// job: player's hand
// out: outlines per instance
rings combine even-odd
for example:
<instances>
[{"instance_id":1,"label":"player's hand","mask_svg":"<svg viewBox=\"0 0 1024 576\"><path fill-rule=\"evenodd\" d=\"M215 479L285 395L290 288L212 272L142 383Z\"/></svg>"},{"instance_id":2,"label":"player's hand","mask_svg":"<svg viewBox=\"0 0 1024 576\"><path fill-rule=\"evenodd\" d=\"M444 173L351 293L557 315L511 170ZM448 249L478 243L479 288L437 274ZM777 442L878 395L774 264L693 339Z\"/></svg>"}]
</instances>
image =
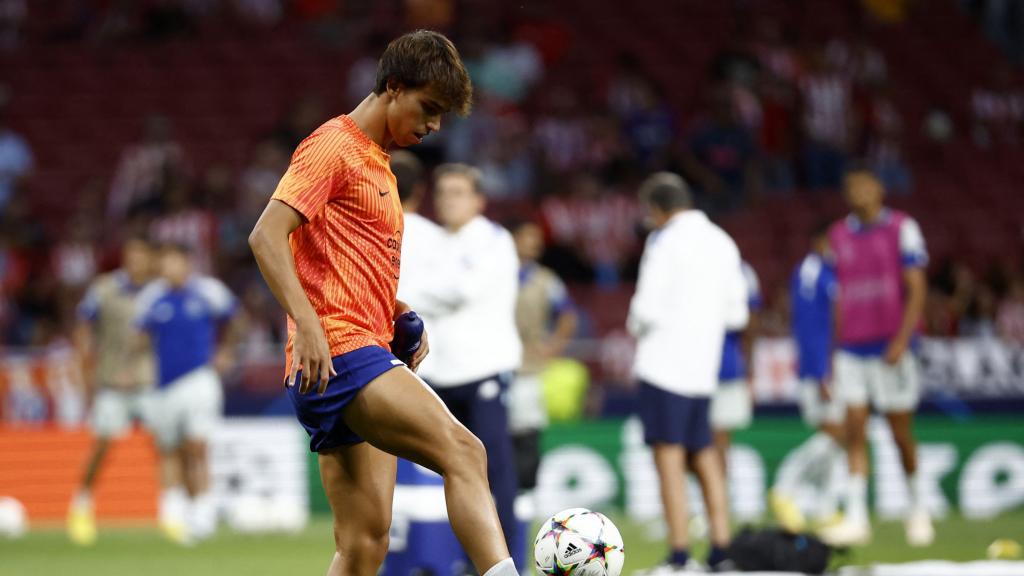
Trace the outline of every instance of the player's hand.
<instances>
[{"instance_id":1,"label":"player's hand","mask_svg":"<svg viewBox=\"0 0 1024 576\"><path fill-rule=\"evenodd\" d=\"M413 372L416 372L420 364L426 357L429 353L429 344L426 330L421 335L419 347L411 359L409 367Z\"/></svg>"},{"instance_id":2,"label":"player's hand","mask_svg":"<svg viewBox=\"0 0 1024 576\"><path fill-rule=\"evenodd\" d=\"M322 327L317 317L303 322L296 321L297 327L293 343L292 358L292 364L289 369L288 386L295 386L297 372L301 371L301 378L299 393L304 394L308 392L314 383L318 383L318 393L323 394L331 377L336 375L330 355L330 350Z\"/></svg>"},{"instance_id":3,"label":"player's hand","mask_svg":"<svg viewBox=\"0 0 1024 576\"><path fill-rule=\"evenodd\" d=\"M907 348L907 343L899 339L891 341L887 348L884 355L884 361L888 364L892 366L896 365L901 359Z\"/></svg>"},{"instance_id":4,"label":"player's hand","mask_svg":"<svg viewBox=\"0 0 1024 576\"><path fill-rule=\"evenodd\" d=\"M833 393L832 390L832 384L829 378L823 379L818 388L821 401L826 403L831 401Z\"/></svg>"},{"instance_id":5,"label":"player's hand","mask_svg":"<svg viewBox=\"0 0 1024 576\"><path fill-rule=\"evenodd\" d=\"M224 375L228 374L234 363L234 358L232 353L229 349L222 348L215 354L213 362L214 368L219 374Z\"/></svg>"}]
</instances>

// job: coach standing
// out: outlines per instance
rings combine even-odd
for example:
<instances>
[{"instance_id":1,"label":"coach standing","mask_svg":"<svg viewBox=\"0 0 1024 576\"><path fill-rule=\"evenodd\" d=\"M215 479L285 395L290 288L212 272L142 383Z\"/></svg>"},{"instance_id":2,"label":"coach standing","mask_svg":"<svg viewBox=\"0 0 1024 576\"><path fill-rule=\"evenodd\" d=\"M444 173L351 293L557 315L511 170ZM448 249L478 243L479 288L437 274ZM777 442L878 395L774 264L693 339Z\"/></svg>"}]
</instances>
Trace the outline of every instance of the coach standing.
<instances>
[{"instance_id":1,"label":"coach standing","mask_svg":"<svg viewBox=\"0 0 1024 576\"><path fill-rule=\"evenodd\" d=\"M640 188L640 198L647 214L647 225L654 230L647 240L640 266L636 292L629 307L628 328L637 339L634 373L640 382L639 407L646 442L653 450L669 537L670 555L667 568L680 569L689 562L688 513L686 474L689 461L701 485L711 527L711 549L707 564L720 570L730 563L725 551L730 539L726 488L723 467L714 447L709 419L709 403L716 388L725 331L744 328L748 320L747 293L738 250L732 239L694 206L687 184L676 174L664 172L651 175Z\"/></svg>"}]
</instances>

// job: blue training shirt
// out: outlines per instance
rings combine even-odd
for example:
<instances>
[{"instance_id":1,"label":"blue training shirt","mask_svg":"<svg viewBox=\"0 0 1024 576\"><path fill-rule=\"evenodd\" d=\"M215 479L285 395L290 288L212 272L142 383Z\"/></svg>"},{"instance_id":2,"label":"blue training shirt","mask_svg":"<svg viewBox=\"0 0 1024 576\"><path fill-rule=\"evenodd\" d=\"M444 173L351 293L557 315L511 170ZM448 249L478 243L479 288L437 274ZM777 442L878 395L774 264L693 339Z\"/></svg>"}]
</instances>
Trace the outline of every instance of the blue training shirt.
<instances>
[{"instance_id":1,"label":"blue training shirt","mask_svg":"<svg viewBox=\"0 0 1024 576\"><path fill-rule=\"evenodd\" d=\"M164 280L153 281L143 289L138 298L136 324L150 335L158 367L158 387L164 387L178 378L209 363L215 352L218 326L237 312L237 300L223 283L211 277L198 276L192 278L181 288L174 289Z\"/></svg>"},{"instance_id":2,"label":"blue training shirt","mask_svg":"<svg viewBox=\"0 0 1024 576\"><path fill-rule=\"evenodd\" d=\"M797 349L797 374L800 379L821 380L829 374L834 330L833 307L838 291L838 284L834 268L819 255L813 253L806 256L793 273L790 288L791 296L792 330Z\"/></svg>"},{"instance_id":3,"label":"blue training shirt","mask_svg":"<svg viewBox=\"0 0 1024 576\"><path fill-rule=\"evenodd\" d=\"M725 382L741 380L746 378L748 370L743 356L742 343L743 330L727 331L724 339L721 365L719 375L719 382ZM761 309L763 302L758 278L752 267L745 260L742 264L744 277L747 286L748 300L748 307L752 313Z\"/></svg>"}]
</instances>

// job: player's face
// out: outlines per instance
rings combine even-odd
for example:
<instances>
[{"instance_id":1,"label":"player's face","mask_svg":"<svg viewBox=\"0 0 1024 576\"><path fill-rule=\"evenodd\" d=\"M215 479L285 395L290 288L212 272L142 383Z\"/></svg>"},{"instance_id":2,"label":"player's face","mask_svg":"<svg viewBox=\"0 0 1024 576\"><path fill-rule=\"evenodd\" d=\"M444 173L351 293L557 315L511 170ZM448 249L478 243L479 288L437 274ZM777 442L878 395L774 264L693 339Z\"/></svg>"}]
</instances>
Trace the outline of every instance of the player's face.
<instances>
[{"instance_id":1,"label":"player's face","mask_svg":"<svg viewBox=\"0 0 1024 576\"><path fill-rule=\"evenodd\" d=\"M441 129L441 117L448 110L443 101L430 87L410 89L399 86L388 90L391 100L388 108L387 127L396 146L405 147L421 143L426 136Z\"/></svg>"},{"instance_id":2,"label":"player's face","mask_svg":"<svg viewBox=\"0 0 1024 576\"><path fill-rule=\"evenodd\" d=\"M853 210L864 211L869 211L881 206L884 194L881 183L873 176L869 174L855 172L846 176L844 184L847 202Z\"/></svg>"},{"instance_id":3,"label":"player's face","mask_svg":"<svg viewBox=\"0 0 1024 576\"><path fill-rule=\"evenodd\" d=\"M187 255L175 250L165 250L161 253L160 264L160 271L161 277L174 286L181 286L186 282L191 272L190 262Z\"/></svg>"},{"instance_id":4,"label":"player's face","mask_svg":"<svg viewBox=\"0 0 1024 576\"><path fill-rule=\"evenodd\" d=\"M151 275L153 266L153 255L149 246L144 242L137 240L130 240L125 245L123 249L122 262L125 269L132 278L137 281L143 281Z\"/></svg>"},{"instance_id":5,"label":"player's face","mask_svg":"<svg viewBox=\"0 0 1024 576\"><path fill-rule=\"evenodd\" d=\"M529 223L521 226L515 233L514 238L518 254L522 262L532 262L538 260L542 253L544 245L542 230L535 224Z\"/></svg>"},{"instance_id":6,"label":"player's face","mask_svg":"<svg viewBox=\"0 0 1024 576\"><path fill-rule=\"evenodd\" d=\"M469 177L458 174L449 174L442 177L437 181L435 193L435 209L438 220L444 227L458 229L483 212L484 202L482 195L476 192Z\"/></svg>"}]
</instances>

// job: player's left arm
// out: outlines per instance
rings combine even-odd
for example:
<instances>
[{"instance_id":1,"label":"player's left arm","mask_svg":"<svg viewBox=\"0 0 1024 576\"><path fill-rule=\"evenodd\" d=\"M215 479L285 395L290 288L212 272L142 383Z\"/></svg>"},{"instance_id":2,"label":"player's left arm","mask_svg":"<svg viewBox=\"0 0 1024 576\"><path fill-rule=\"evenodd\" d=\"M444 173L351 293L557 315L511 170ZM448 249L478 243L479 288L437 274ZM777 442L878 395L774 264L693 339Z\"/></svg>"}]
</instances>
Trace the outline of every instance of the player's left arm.
<instances>
[{"instance_id":1,"label":"player's left arm","mask_svg":"<svg viewBox=\"0 0 1024 576\"><path fill-rule=\"evenodd\" d=\"M226 285L213 277L203 279L201 286L202 292L207 301L214 319L219 325L219 337L213 361L215 369L222 374L227 374L235 362L237 347L242 339L247 322L246 316L242 310L237 299Z\"/></svg>"},{"instance_id":2,"label":"player's left arm","mask_svg":"<svg viewBox=\"0 0 1024 576\"><path fill-rule=\"evenodd\" d=\"M914 220L907 218L901 225L899 233L900 250L903 268L903 281L905 289L905 305L900 327L896 335L890 342L885 353L885 361L891 365L898 363L909 346L923 315L927 291L927 282L925 274L928 258L924 239L919 226Z\"/></svg>"}]
</instances>

